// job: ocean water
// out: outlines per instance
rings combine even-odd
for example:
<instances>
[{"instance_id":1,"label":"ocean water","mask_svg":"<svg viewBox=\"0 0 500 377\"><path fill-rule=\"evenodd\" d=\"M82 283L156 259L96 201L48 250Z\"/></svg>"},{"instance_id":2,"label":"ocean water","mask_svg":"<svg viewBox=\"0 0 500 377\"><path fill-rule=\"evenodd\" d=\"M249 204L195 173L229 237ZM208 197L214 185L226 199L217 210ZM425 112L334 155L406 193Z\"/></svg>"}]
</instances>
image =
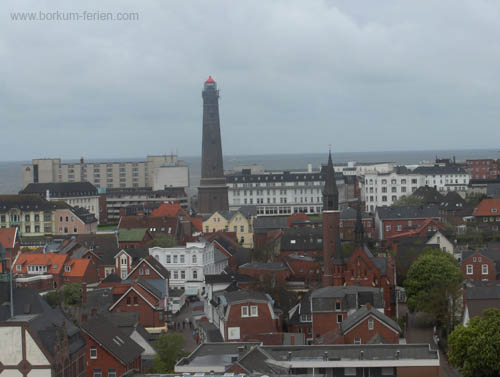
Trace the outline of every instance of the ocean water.
<instances>
[{"instance_id":1,"label":"ocean water","mask_svg":"<svg viewBox=\"0 0 500 377\"><path fill-rule=\"evenodd\" d=\"M351 161L362 162L395 162L401 164L414 164L424 161L434 161L436 157L441 158L456 158L457 162L469 159L492 158L496 159L500 158L500 147L496 149L444 150L410 151L366 152L353 152L333 153L334 163L346 163ZM277 154L228 156L224 156L224 170L230 170L237 166L255 164L264 165L266 170L290 170L294 169L301 170L306 169L308 164L312 164L313 168L317 168L323 163L327 163L327 157L326 153L290 154ZM13 162L0 162L0 194L18 193L22 188L21 165L27 161L15 161ZM190 166L190 184L192 188L198 187L201 174L201 156L179 156ZM140 158L116 158L120 161L142 160ZM110 161L110 159L88 159L88 161ZM62 160L66 162L75 162L78 160Z\"/></svg>"}]
</instances>

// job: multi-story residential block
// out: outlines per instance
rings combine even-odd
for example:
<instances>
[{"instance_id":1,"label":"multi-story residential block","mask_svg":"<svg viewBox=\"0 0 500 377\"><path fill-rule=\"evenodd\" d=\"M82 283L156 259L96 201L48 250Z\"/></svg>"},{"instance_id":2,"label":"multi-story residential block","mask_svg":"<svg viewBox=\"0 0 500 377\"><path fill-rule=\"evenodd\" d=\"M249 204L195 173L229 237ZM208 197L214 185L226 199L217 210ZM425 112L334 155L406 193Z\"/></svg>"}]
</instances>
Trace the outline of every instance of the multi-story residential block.
<instances>
[{"instance_id":1,"label":"multi-story residential block","mask_svg":"<svg viewBox=\"0 0 500 377\"><path fill-rule=\"evenodd\" d=\"M374 212L377 207L390 206L395 202L403 197L407 197L417 190L421 186L428 186L433 187L439 191L445 193L451 191L455 191L465 194L469 185L470 176L463 168L450 166L419 166L412 170L402 166L397 166L393 171L386 173L366 173L364 177L364 181L362 189L362 197L366 204L366 211Z\"/></svg>"},{"instance_id":2,"label":"multi-story residential block","mask_svg":"<svg viewBox=\"0 0 500 377\"><path fill-rule=\"evenodd\" d=\"M170 273L170 285L174 288L184 288L187 296L195 296L199 294L205 280L204 274L220 274L228 264L228 256L214 246L214 243L200 242L189 242L183 247L166 248L154 247L149 249L149 254L158 260Z\"/></svg>"},{"instance_id":3,"label":"multi-story residential block","mask_svg":"<svg viewBox=\"0 0 500 377\"><path fill-rule=\"evenodd\" d=\"M32 183L79 182L88 181L97 187L110 188L126 188L153 187L155 182L157 187L171 186L171 182L175 182L175 184L186 183L186 172L188 167L174 155L161 155L157 156L148 156L146 161L85 162L83 158L78 162L70 163L62 163L60 158L33 159L31 164L22 165L23 188ZM168 170L163 167L182 167L182 169Z\"/></svg>"},{"instance_id":4,"label":"multi-story residential block","mask_svg":"<svg viewBox=\"0 0 500 377\"><path fill-rule=\"evenodd\" d=\"M55 235L95 234L97 231L98 221L94 215L84 208L76 208L64 203L60 202L55 211Z\"/></svg>"},{"instance_id":5,"label":"multi-story residential block","mask_svg":"<svg viewBox=\"0 0 500 377\"><path fill-rule=\"evenodd\" d=\"M38 195L50 201L63 201L73 207L83 208L87 210L95 216L99 221L100 211L100 207L98 191L95 186L88 182L67 182L63 183L32 183L27 185L19 194L29 194Z\"/></svg>"},{"instance_id":6,"label":"multi-story residential block","mask_svg":"<svg viewBox=\"0 0 500 377\"><path fill-rule=\"evenodd\" d=\"M48 234L54 234L56 231L55 211L58 207L58 202L50 202L36 195L0 195L0 228L17 227L21 236L42 236Z\"/></svg>"},{"instance_id":7,"label":"multi-story residential block","mask_svg":"<svg viewBox=\"0 0 500 377\"><path fill-rule=\"evenodd\" d=\"M466 160L466 171L470 174L472 179L484 180L489 179L496 179L500 174L500 160L488 159L472 159L470 160Z\"/></svg>"},{"instance_id":8,"label":"multi-story residential block","mask_svg":"<svg viewBox=\"0 0 500 377\"><path fill-rule=\"evenodd\" d=\"M320 214L322 210L322 191L325 180L325 172L323 167L321 171L315 171L311 168L307 171L295 171L252 173L250 169L245 169L241 172L232 173L225 176L228 188L229 202L230 209L236 209L245 205L256 205L258 215L264 216L269 215L286 215L295 213ZM335 177L338 182L340 203L344 205L349 201L355 199L355 192L357 184L356 176L336 173Z\"/></svg>"},{"instance_id":9,"label":"multi-story residential block","mask_svg":"<svg viewBox=\"0 0 500 377\"><path fill-rule=\"evenodd\" d=\"M256 206L241 206L238 210L232 211L218 211L214 213L203 222L203 231L206 233L211 233L219 231L232 232L236 233L237 239L243 247L253 248L253 222L256 215Z\"/></svg>"}]
</instances>

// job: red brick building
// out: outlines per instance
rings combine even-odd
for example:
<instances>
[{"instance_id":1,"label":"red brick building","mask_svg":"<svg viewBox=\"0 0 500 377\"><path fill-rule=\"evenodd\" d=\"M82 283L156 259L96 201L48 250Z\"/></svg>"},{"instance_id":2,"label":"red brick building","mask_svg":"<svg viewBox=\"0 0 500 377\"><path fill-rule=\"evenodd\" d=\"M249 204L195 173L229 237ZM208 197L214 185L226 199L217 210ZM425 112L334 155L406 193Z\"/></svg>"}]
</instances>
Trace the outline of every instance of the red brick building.
<instances>
[{"instance_id":1,"label":"red brick building","mask_svg":"<svg viewBox=\"0 0 500 377\"><path fill-rule=\"evenodd\" d=\"M253 277L257 280L262 282L266 281L279 284L285 284L291 273L289 266L283 262L272 262L268 263L258 262L253 262L249 263L246 263L238 267L238 273L243 274Z\"/></svg>"},{"instance_id":2,"label":"red brick building","mask_svg":"<svg viewBox=\"0 0 500 377\"><path fill-rule=\"evenodd\" d=\"M321 280L322 268L320 259L312 257L302 254L293 253L288 255L285 259L291 273L289 279L293 281L300 281L310 285L314 285Z\"/></svg>"},{"instance_id":3,"label":"red brick building","mask_svg":"<svg viewBox=\"0 0 500 377\"><path fill-rule=\"evenodd\" d=\"M88 322L82 324L82 331L84 332L86 340L86 358L87 372L86 377L117 377L122 376L127 373L140 373L142 370L142 362L141 355L144 349L112 323L102 316L89 318Z\"/></svg>"},{"instance_id":4,"label":"red brick building","mask_svg":"<svg viewBox=\"0 0 500 377\"><path fill-rule=\"evenodd\" d=\"M476 159L472 160L466 160L466 171L470 174L472 179L494 179L498 177L500 173L500 160L486 159Z\"/></svg>"},{"instance_id":5,"label":"red brick building","mask_svg":"<svg viewBox=\"0 0 500 377\"><path fill-rule=\"evenodd\" d=\"M464 252L461 264L462 271L466 279L478 281L485 280L500 280L500 272L496 266L500 266L500 251L491 249L488 250Z\"/></svg>"},{"instance_id":6,"label":"red brick building","mask_svg":"<svg viewBox=\"0 0 500 377\"><path fill-rule=\"evenodd\" d=\"M82 258L74 258L72 259L68 259L66 263L64 264L64 268L62 272L63 276L63 280L64 284L77 283L84 283L88 284L97 283L99 279L97 271L97 267L95 263L92 259Z\"/></svg>"},{"instance_id":7,"label":"red brick building","mask_svg":"<svg viewBox=\"0 0 500 377\"><path fill-rule=\"evenodd\" d=\"M355 228L357 217L357 213L356 209L351 207L346 207L340 214L340 221L339 225L340 231L340 239L343 241L354 241L355 237ZM362 221L366 239L371 240L375 239L375 231L374 222L373 218L366 213L362 213Z\"/></svg>"},{"instance_id":8,"label":"red brick building","mask_svg":"<svg viewBox=\"0 0 500 377\"><path fill-rule=\"evenodd\" d=\"M135 312L139 313L139 320L141 324L151 332L161 332L166 331L165 298L158 290L147 283L146 281L141 280L137 282L131 283L109 309L110 312ZM118 293L113 290L113 294ZM124 290L123 288L120 292Z\"/></svg>"},{"instance_id":9,"label":"red brick building","mask_svg":"<svg viewBox=\"0 0 500 377\"><path fill-rule=\"evenodd\" d=\"M25 252L20 254L14 265L13 273L16 286L21 287L27 287L39 290L46 290L60 287L63 282L63 271L64 265L69 259L68 255L64 254L46 253L35 253Z\"/></svg>"},{"instance_id":10,"label":"red brick building","mask_svg":"<svg viewBox=\"0 0 500 377\"><path fill-rule=\"evenodd\" d=\"M473 215L476 221L476 226L480 229L491 231L498 231L500 224L500 199L483 199L477 206L473 211Z\"/></svg>"},{"instance_id":11,"label":"red brick building","mask_svg":"<svg viewBox=\"0 0 500 377\"><path fill-rule=\"evenodd\" d=\"M225 292L217 297L216 314L217 317L213 324L218 324L223 337L226 342L241 341L246 341L258 338L259 334L277 332L281 332L281 323L280 318L273 308L272 299L264 293L252 291L239 290L237 291Z\"/></svg>"},{"instance_id":12,"label":"red brick building","mask_svg":"<svg viewBox=\"0 0 500 377\"><path fill-rule=\"evenodd\" d=\"M378 240L385 240L393 237L400 233L405 233L416 229L422 227L423 224L430 219L440 222L439 207L437 206L421 207L399 206L393 206L389 207L377 207L375 220L376 236ZM433 225L429 225L427 229L430 232L438 230L437 226Z\"/></svg>"},{"instance_id":13,"label":"red brick building","mask_svg":"<svg viewBox=\"0 0 500 377\"><path fill-rule=\"evenodd\" d=\"M157 260L153 256L149 255L141 259L129 273L126 280L146 279L147 280L169 280L169 273L167 269Z\"/></svg>"}]
</instances>

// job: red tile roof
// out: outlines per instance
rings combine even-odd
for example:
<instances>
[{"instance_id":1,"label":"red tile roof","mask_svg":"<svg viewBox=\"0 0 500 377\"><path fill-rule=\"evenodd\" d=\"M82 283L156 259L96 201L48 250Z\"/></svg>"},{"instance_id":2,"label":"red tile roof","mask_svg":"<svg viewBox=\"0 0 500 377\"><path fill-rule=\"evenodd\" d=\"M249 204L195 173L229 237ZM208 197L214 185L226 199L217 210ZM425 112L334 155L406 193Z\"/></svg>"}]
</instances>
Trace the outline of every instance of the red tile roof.
<instances>
[{"instance_id":1,"label":"red tile roof","mask_svg":"<svg viewBox=\"0 0 500 377\"><path fill-rule=\"evenodd\" d=\"M77 258L73 259L70 259L68 263L65 264L65 266L70 266L71 270L68 272L64 271L62 276L69 277L84 277L91 260L86 258Z\"/></svg>"},{"instance_id":2,"label":"red tile roof","mask_svg":"<svg viewBox=\"0 0 500 377\"><path fill-rule=\"evenodd\" d=\"M439 222L434 219L429 218L424 221L420 226L414 229L407 231L394 234L387 237L387 239L392 239L396 238L409 237L418 236L431 224L435 224L438 230L442 228L442 226Z\"/></svg>"},{"instance_id":3,"label":"red tile roof","mask_svg":"<svg viewBox=\"0 0 500 377\"><path fill-rule=\"evenodd\" d=\"M17 233L17 228L13 227L14 228L1 228L0 231L0 245L1 243L4 248L13 248L15 245Z\"/></svg>"},{"instance_id":4,"label":"red tile roof","mask_svg":"<svg viewBox=\"0 0 500 377\"><path fill-rule=\"evenodd\" d=\"M32 253L26 252L19 255L14 272L21 273L27 273L27 265L42 265L47 266L47 273L54 274L59 274L62 270L64 264L68 258L68 254L42 253ZM17 265L21 265L22 267L21 271L17 271Z\"/></svg>"},{"instance_id":5,"label":"red tile roof","mask_svg":"<svg viewBox=\"0 0 500 377\"><path fill-rule=\"evenodd\" d=\"M474 210L473 212L473 216L500 216L500 199L483 199Z\"/></svg>"},{"instance_id":6,"label":"red tile roof","mask_svg":"<svg viewBox=\"0 0 500 377\"><path fill-rule=\"evenodd\" d=\"M157 208L152 211L151 216L154 217L159 217L163 216L172 217L178 217L180 214L190 221L196 230L200 232L202 231L202 225L203 219L196 217L190 217L186 211L181 207L179 203L163 203Z\"/></svg>"}]
</instances>

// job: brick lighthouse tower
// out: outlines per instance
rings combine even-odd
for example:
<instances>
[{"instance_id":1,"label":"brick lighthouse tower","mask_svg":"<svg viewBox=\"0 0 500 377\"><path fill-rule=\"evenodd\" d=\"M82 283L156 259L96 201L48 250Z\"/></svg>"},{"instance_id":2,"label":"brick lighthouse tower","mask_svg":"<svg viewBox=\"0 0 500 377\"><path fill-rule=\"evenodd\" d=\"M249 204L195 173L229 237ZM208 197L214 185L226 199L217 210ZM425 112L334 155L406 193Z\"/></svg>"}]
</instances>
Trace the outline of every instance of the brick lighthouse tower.
<instances>
[{"instance_id":1,"label":"brick lighthouse tower","mask_svg":"<svg viewBox=\"0 0 500 377\"><path fill-rule=\"evenodd\" d=\"M334 285L344 285L344 279L345 262L342 253L339 234L339 195L332 160L331 152L330 150L326 172L325 185L323 191L323 211L322 216L324 272L322 282L323 287Z\"/></svg>"},{"instance_id":2,"label":"brick lighthouse tower","mask_svg":"<svg viewBox=\"0 0 500 377\"><path fill-rule=\"evenodd\" d=\"M198 213L203 214L211 214L218 210L228 210L228 190L224 175L221 139L219 113L218 101L219 97L219 93L216 82L210 77L205 81L202 93L203 103L203 124L202 147L202 164L200 185L198 189Z\"/></svg>"}]
</instances>

